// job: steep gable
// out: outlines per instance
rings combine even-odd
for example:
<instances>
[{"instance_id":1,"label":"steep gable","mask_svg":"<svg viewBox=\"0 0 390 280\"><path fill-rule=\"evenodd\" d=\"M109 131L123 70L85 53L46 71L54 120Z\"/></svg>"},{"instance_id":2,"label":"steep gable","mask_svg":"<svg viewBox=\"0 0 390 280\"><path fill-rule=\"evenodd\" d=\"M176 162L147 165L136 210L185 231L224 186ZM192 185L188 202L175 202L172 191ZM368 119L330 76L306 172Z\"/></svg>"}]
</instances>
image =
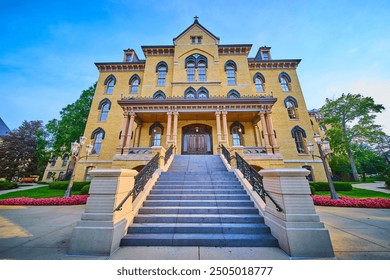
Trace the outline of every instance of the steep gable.
<instances>
[{"instance_id":1,"label":"steep gable","mask_svg":"<svg viewBox=\"0 0 390 280\"><path fill-rule=\"evenodd\" d=\"M195 17L194 23L191 25L180 34L176 37L173 40L174 45L182 44L181 43L182 39L184 42L182 43L187 44L190 39L189 37L193 34L196 35L209 37L206 39L211 40L213 40L217 46L219 44L220 38L216 36L199 23L198 19L199 18ZM206 38L201 38L205 41Z\"/></svg>"}]
</instances>

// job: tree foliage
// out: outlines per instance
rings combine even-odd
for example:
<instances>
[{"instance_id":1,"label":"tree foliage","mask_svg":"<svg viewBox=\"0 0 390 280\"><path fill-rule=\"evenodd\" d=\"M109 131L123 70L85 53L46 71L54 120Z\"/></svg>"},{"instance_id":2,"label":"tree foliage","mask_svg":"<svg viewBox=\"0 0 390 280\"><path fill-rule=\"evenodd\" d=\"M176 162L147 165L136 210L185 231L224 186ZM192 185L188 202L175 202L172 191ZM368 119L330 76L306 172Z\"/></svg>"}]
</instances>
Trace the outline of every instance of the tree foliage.
<instances>
[{"instance_id":1,"label":"tree foliage","mask_svg":"<svg viewBox=\"0 0 390 280\"><path fill-rule=\"evenodd\" d=\"M41 133L44 129L41 121L24 121L18 129L12 131L3 137L3 141L0 145L0 178L4 178L11 180L14 176L19 177L24 177L39 173L38 166L38 158L36 153L38 142L38 138L37 134Z\"/></svg>"},{"instance_id":2,"label":"tree foliage","mask_svg":"<svg viewBox=\"0 0 390 280\"><path fill-rule=\"evenodd\" d=\"M326 99L326 104L319 110L322 112L324 119L323 123L330 126L326 133L329 136L333 150L337 153L345 154L348 156L350 163L354 180L359 181L358 173L354 157L354 147L359 144L364 143L370 144L375 143L378 137L383 137L384 134L379 125L375 124L376 113L382 112L385 108L381 105L375 103L372 97L364 97L359 94L354 94L347 93L336 99Z\"/></svg>"},{"instance_id":3,"label":"tree foliage","mask_svg":"<svg viewBox=\"0 0 390 280\"><path fill-rule=\"evenodd\" d=\"M49 134L49 140L53 155L61 156L64 152L62 147L65 147L69 153L71 143L79 139L83 135L92 100L96 87L96 82L94 85L85 90L83 90L81 95L78 100L62 109L60 113L61 119L51 119L46 126L46 129Z\"/></svg>"}]
</instances>

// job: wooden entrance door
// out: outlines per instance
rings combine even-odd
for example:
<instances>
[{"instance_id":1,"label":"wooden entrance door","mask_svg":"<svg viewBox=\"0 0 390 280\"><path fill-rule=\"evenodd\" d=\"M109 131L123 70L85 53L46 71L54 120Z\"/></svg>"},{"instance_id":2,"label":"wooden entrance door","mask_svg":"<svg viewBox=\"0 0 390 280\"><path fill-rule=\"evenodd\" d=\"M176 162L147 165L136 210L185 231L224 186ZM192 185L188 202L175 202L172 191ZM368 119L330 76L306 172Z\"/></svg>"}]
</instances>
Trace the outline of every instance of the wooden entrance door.
<instances>
[{"instance_id":1,"label":"wooden entrance door","mask_svg":"<svg viewBox=\"0 0 390 280\"><path fill-rule=\"evenodd\" d=\"M211 127L206 125L198 124L194 124L183 127L182 150L182 154L212 154L211 131Z\"/></svg>"},{"instance_id":2,"label":"wooden entrance door","mask_svg":"<svg viewBox=\"0 0 390 280\"><path fill-rule=\"evenodd\" d=\"M204 134L189 134L188 137L188 153L191 154L205 154L207 151L206 135Z\"/></svg>"}]
</instances>

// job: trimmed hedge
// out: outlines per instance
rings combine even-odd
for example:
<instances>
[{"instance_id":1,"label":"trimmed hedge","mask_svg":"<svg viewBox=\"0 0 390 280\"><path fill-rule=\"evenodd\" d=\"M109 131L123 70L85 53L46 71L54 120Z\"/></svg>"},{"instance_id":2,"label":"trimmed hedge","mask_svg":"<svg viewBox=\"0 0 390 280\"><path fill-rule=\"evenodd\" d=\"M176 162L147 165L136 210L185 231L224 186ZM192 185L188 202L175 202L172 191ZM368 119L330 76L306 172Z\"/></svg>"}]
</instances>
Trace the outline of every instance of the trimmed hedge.
<instances>
[{"instance_id":1,"label":"trimmed hedge","mask_svg":"<svg viewBox=\"0 0 390 280\"><path fill-rule=\"evenodd\" d=\"M49 184L49 188L52 189L66 190L68 186L69 182L70 181L54 181L56 182L52 182ZM80 191L85 185L89 185L91 183L89 182L73 182L72 190L75 191Z\"/></svg>"},{"instance_id":2,"label":"trimmed hedge","mask_svg":"<svg viewBox=\"0 0 390 280\"><path fill-rule=\"evenodd\" d=\"M352 191L352 186L350 183L346 182L333 182L334 186L336 191ZM316 192L317 191L330 191L329 185L328 182L317 182L315 183L310 183L310 186L314 188Z\"/></svg>"},{"instance_id":3,"label":"trimmed hedge","mask_svg":"<svg viewBox=\"0 0 390 280\"><path fill-rule=\"evenodd\" d=\"M81 195L88 194L89 194L89 192L90 184L86 184L88 185L84 185L81 189L80 193Z\"/></svg>"},{"instance_id":4,"label":"trimmed hedge","mask_svg":"<svg viewBox=\"0 0 390 280\"><path fill-rule=\"evenodd\" d=\"M17 183L5 180L1 181L0 182L0 190L5 190L18 188L18 187Z\"/></svg>"}]
</instances>

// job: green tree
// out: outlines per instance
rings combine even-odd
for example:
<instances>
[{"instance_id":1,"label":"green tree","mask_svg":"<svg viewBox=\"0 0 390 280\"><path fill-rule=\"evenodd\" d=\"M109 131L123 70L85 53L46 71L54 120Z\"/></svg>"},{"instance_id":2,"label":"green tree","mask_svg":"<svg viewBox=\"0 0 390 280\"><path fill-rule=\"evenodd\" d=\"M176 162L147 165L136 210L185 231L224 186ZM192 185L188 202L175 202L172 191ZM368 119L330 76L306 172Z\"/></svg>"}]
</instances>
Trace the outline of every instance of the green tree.
<instances>
[{"instance_id":1,"label":"green tree","mask_svg":"<svg viewBox=\"0 0 390 280\"><path fill-rule=\"evenodd\" d=\"M375 113L381 113L385 108L381 105L375 103L372 97L364 97L359 94L354 95L349 93L347 93L336 99L326 99L326 104L319 110L322 112L324 119L323 123L331 126L326 133L330 139L333 150L337 153L344 153L348 156L350 163L354 180L359 181L358 173L354 157L354 148L357 144L364 143L370 144L375 142L375 141L379 136L384 134L382 131L380 126L374 123L376 117Z\"/></svg>"},{"instance_id":2,"label":"green tree","mask_svg":"<svg viewBox=\"0 0 390 280\"><path fill-rule=\"evenodd\" d=\"M64 146L69 153L70 149L71 143L79 139L83 135L91 104L96 87L96 82L94 85L85 90L83 90L81 95L78 100L62 109L60 113L61 119L51 119L46 126L46 129L49 134L51 150L54 155L61 156L64 152L63 148Z\"/></svg>"},{"instance_id":3,"label":"green tree","mask_svg":"<svg viewBox=\"0 0 390 280\"><path fill-rule=\"evenodd\" d=\"M357 162L357 166L359 173L361 173L363 176L364 179L366 174L383 174L387 168L387 164L383 157L380 156L367 147L368 146L359 145L356 150L354 154Z\"/></svg>"},{"instance_id":4,"label":"green tree","mask_svg":"<svg viewBox=\"0 0 390 280\"><path fill-rule=\"evenodd\" d=\"M24 177L32 175L39 174L38 165L38 159L36 154L38 141L38 134L42 132L44 129L41 121L24 121L18 129L12 131L3 137L3 142L0 146L0 178L5 178L10 180L14 177Z\"/></svg>"}]
</instances>

